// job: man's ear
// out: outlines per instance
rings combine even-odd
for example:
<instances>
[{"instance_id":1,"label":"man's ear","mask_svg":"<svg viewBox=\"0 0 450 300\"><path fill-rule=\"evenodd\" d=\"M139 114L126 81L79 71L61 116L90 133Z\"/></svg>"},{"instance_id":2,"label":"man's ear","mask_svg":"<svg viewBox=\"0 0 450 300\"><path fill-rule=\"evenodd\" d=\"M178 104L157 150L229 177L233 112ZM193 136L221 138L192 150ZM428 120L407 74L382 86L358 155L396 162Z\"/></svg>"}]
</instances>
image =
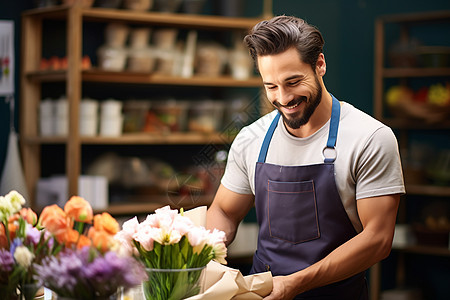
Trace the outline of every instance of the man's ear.
<instances>
[{"instance_id":1,"label":"man's ear","mask_svg":"<svg viewBox=\"0 0 450 300\"><path fill-rule=\"evenodd\" d=\"M326 71L326 65L325 58L323 53L320 53L317 60L316 67L316 74L323 77L325 75Z\"/></svg>"}]
</instances>

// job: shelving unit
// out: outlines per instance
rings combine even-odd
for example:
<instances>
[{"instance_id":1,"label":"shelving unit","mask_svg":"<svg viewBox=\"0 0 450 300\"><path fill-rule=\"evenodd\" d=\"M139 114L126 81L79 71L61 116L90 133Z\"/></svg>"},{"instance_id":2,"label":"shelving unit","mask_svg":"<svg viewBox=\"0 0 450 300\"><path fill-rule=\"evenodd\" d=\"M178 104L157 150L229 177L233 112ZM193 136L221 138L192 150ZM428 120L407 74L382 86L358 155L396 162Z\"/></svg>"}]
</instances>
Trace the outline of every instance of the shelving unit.
<instances>
[{"instance_id":1,"label":"shelving unit","mask_svg":"<svg viewBox=\"0 0 450 300\"><path fill-rule=\"evenodd\" d=\"M41 146L65 145L65 161L60 163L65 165L69 195L78 194L78 179L81 174L82 146L87 145L113 146L120 145L182 145L227 144L231 142L233 137L218 133L206 134L192 132L164 134L139 133L135 134L124 134L119 137L80 137L79 127L80 101L83 95L82 88L83 84L88 82L112 84L136 84L146 86L182 86L208 87L255 88L261 87L261 81L257 77L244 80L235 80L231 76L209 77L195 76L188 78L133 72L112 72L94 68L83 70L81 64L83 44L83 25L87 22L107 23L117 21L148 26L160 26L199 29L197 30L242 31L247 30L262 19L258 18L243 18L171 13L143 12L116 9L84 8L77 4L69 6L59 6L29 10L22 14L21 101L21 148L26 180L32 204L36 196L36 186L44 167L40 165ZM69 106L69 129L67 137L41 137L38 132L38 110L44 83L65 83L65 91ZM43 22L47 20L60 20L66 22L65 42L68 62L67 70L41 71L39 66L42 56L44 28ZM131 214L154 210L156 207L152 203L139 204L113 205L106 210L114 214ZM268 13L268 5L272 1L264 0L264 14ZM211 200L200 199L200 204L207 204Z\"/></svg>"},{"instance_id":2,"label":"shelving unit","mask_svg":"<svg viewBox=\"0 0 450 300\"><path fill-rule=\"evenodd\" d=\"M450 67L423 67L419 66L403 67L389 67L387 53L390 45L386 44L387 36L386 26L398 25L400 35L410 37L412 26L434 26L438 28L444 24L450 24L450 11L434 12L383 16L377 19L375 23L375 42L374 107L375 117L397 131L401 154L407 151L410 134L416 130L426 131L431 133L439 131L448 136L450 132L450 119L442 120L438 122L429 123L415 119L400 118L388 115L386 101L384 96L387 89L387 80L398 80L399 84L408 86L410 80L428 80L433 79L450 81ZM450 187L434 185L427 182L408 182L407 170L405 170L405 182L407 194L402 198L399 211L399 222L405 222L407 213L408 197L412 196L417 197L424 201L430 201L434 198L447 198L450 202ZM393 248L400 256L397 268L397 285L401 287L405 282L405 267L407 263L404 254L436 256L446 258L450 257L450 249L445 247L437 247L422 245L412 245L410 246ZM380 292L381 282L380 278L381 268L379 263L371 270L371 300L380 299ZM447 37L447 47L450 42ZM441 38L446 38L444 33Z\"/></svg>"}]
</instances>

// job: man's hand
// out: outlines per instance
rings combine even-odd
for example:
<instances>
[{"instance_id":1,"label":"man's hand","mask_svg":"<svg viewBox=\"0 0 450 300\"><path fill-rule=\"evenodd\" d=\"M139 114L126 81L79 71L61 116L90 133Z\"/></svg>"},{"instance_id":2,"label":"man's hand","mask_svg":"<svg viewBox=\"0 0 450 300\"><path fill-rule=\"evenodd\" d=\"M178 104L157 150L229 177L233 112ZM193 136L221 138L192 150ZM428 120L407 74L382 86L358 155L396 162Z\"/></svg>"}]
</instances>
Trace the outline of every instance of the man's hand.
<instances>
[{"instance_id":1,"label":"man's hand","mask_svg":"<svg viewBox=\"0 0 450 300\"><path fill-rule=\"evenodd\" d=\"M277 276L273 277L273 288L271 293L266 297L262 299L266 300L292 300L296 295L295 291L294 290L289 288L289 277L287 276Z\"/></svg>"}]
</instances>

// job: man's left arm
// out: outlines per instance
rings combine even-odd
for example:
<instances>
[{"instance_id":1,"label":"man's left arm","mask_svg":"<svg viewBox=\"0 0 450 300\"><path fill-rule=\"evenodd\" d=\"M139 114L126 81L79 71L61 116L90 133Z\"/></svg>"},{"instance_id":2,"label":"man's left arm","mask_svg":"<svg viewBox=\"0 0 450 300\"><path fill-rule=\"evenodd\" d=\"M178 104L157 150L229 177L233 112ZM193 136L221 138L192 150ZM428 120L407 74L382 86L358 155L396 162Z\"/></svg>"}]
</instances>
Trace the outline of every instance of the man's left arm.
<instances>
[{"instance_id":1,"label":"man's left arm","mask_svg":"<svg viewBox=\"0 0 450 300\"><path fill-rule=\"evenodd\" d=\"M291 299L295 296L306 291L342 280L366 270L376 263L385 258L389 255L391 249L398 207L400 199L400 194L361 199L357 201L358 213L363 226L363 230L353 238L348 241L337 248L324 258L311 266L295 273L285 276L277 276L273 278L273 290L271 294L263 299L270 300Z\"/></svg>"}]
</instances>

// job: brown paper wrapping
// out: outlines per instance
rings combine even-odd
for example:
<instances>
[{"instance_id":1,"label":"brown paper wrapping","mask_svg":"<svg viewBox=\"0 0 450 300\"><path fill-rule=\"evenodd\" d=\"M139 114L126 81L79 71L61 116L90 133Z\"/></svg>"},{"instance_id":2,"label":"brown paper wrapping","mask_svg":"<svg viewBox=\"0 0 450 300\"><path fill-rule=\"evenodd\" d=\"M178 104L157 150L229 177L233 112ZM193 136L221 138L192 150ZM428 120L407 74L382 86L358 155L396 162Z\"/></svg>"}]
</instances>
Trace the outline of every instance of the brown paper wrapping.
<instances>
[{"instance_id":1,"label":"brown paper wrapping","mask_svg":"<svg viewBox=\"0 0 450 300\"><path fill-rule=\"evenodd\" d=\"M230 299L235 300L245 300L262 299L270 293L272 289L272 276L270 272L261 273L245 276L242 275L240 271L220 264L212 260L207 266L206 270L206 274L204 292L198 295L186 299L189 300L218 300L216 299L226 300Z\"/></svg>"}]
</instances>

